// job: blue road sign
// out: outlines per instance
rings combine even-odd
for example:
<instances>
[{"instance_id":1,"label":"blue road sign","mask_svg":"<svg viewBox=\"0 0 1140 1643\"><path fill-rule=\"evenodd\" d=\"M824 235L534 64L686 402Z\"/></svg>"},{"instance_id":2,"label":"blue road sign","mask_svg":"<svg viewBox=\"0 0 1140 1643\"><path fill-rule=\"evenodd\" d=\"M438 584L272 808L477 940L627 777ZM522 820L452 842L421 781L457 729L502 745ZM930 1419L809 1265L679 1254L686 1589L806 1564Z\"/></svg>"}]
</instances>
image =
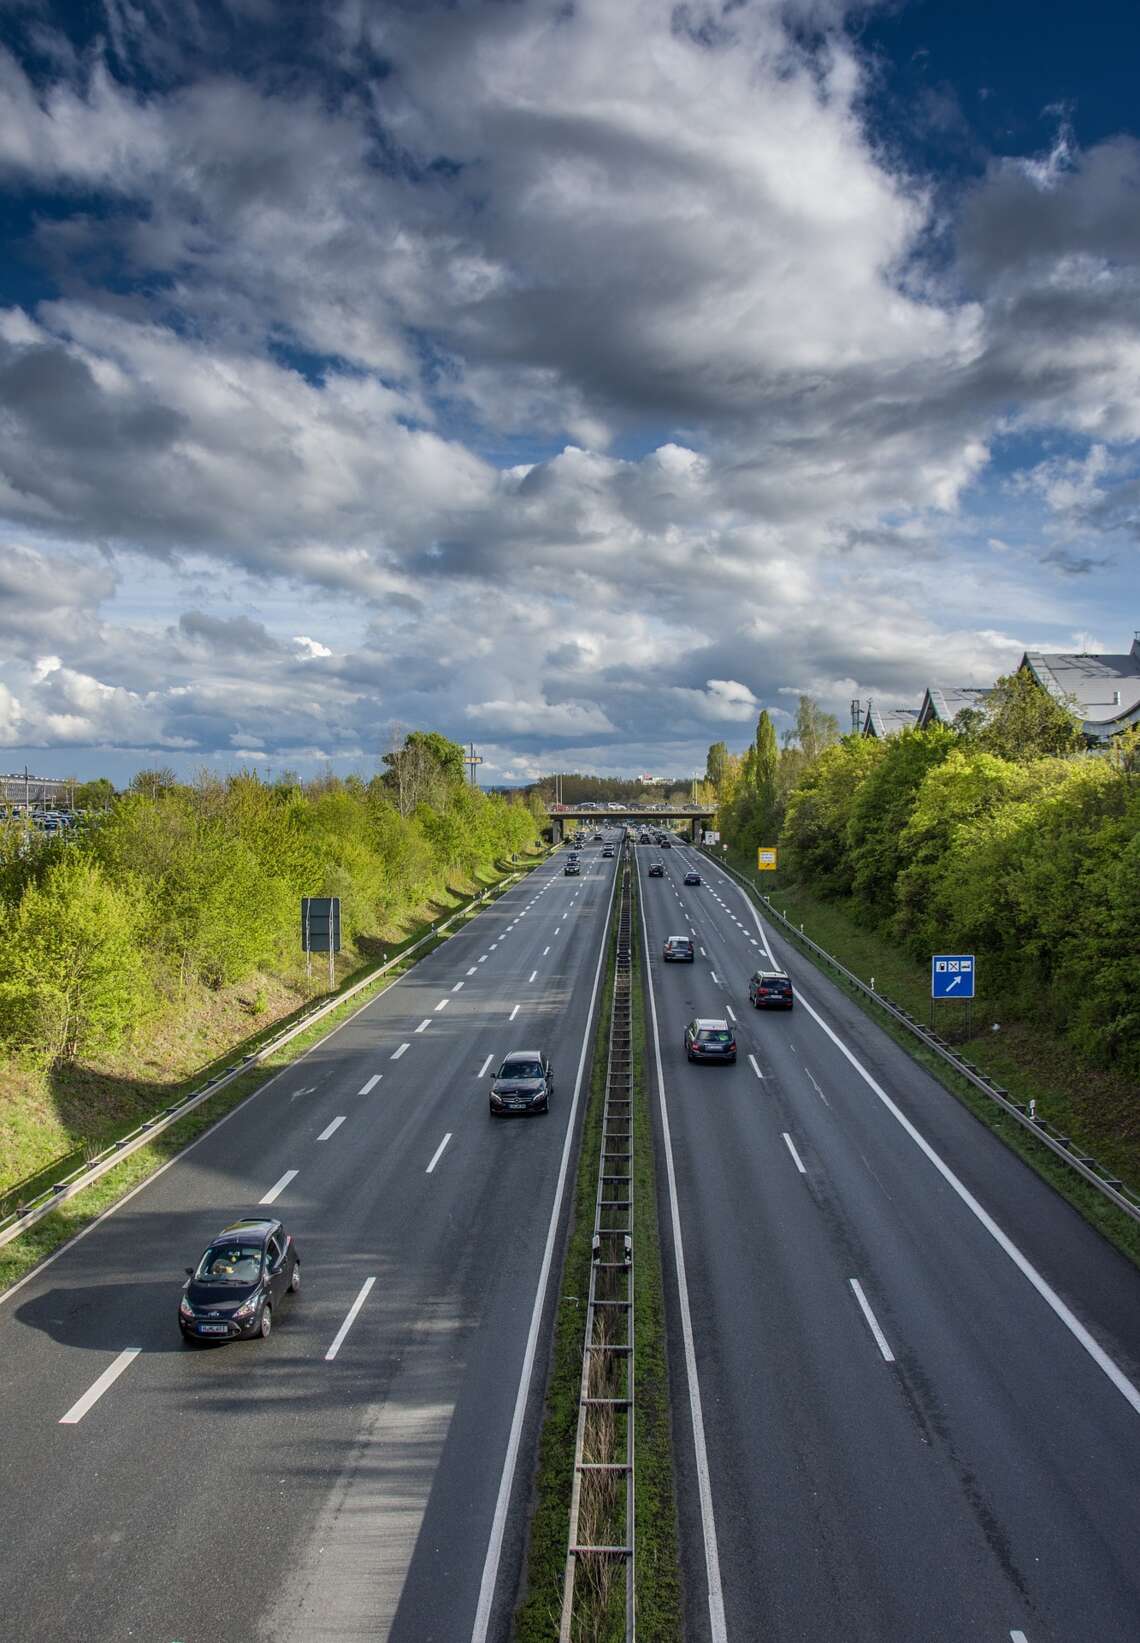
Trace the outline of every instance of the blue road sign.
<instances>
[{"instance_id":1,"label":"blue road sign","mask_svg":"<svg viewBox=\"0 0 1140 1643\"><path fill-rule=\"evenodd\" d=\"M973 955L933 955L932 959L931 984L931 996L935 999L954 998L973 999L975 995L975 959Z\"/></svg>"}]
</instances>

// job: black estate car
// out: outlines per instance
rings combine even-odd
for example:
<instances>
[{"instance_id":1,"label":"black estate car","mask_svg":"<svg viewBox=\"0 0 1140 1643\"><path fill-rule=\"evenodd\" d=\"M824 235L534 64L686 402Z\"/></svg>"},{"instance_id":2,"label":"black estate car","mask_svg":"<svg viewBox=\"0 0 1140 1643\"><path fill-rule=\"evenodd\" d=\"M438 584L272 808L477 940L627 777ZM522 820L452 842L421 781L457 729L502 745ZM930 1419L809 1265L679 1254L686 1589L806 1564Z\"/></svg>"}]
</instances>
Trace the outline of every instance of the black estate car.
<instances>
[{"instance_id":1,"label":"black estate car","mask_svg":"<svg viewBox=\"0 0 1140 1643\"><path fill-rule=\"evenodd\" d=\"M755 971L749 981L749 1001L757 1008L792 1008L794 1001L793 987L790 978L783 971Z\"/></svg>"},{"instance_id":2,"label":"black estate car","mask_svg":"<svg viewBox=\"0 0 1140 1643\"><path fill-rule=\"evenodd\" d=\"M719 1060L734 1063L738 1057L735 1036L726 1018L695 1018L685 1027L684 1046L688 1060Z\"/></svg>"},{"instance_id":3,"label":"black estate car","mask_svg":"<svg viewBox=\"0 0 1140 1643\"><path fill-rule=\"evenodd\" d=\"M549 1111L549 1099L553 1089L553 1070L549 1060L541 1050L524 1050L508 1053L494 1075L490 1095L490 1114L496 1116L511 1113L545 1113Z\"/></svg>"},{"instance_id":4,"label":"black estate car","mask_svg":"<svg viewBox=\"0 0 1140 1643\"><path fill-rule=\"evenodd\" d=\"M189 1268L178 1310L179 1325L184 1339L221 1340L270 1336L275 1308L283 1302L287 1293L296 1294L301 1286L301 1263L295 1242L279 1220L262 1217L235 1221L212 1240L195 1268Z\"/></svg>"}]
</instances>

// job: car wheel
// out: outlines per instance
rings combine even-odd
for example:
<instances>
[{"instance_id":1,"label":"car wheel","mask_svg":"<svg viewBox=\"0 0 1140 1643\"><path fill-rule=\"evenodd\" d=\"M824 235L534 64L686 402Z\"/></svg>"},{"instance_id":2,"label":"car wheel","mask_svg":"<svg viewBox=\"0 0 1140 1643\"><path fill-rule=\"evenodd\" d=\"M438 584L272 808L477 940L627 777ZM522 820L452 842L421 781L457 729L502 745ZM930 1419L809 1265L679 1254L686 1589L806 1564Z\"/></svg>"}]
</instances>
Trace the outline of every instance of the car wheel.
<instances>
[{"instance_id":1,"label":"car wheel","mask_svg":"<svg viewBox=\"0 0 1140 1643\"><path fill-rule=\"evenodd\" d=\"M729 1059L729 1064L736 1064L737 1060L737 1057L734 1053Z\"/></svg>"},{"instance_id":2,"label":"car wheel","mask_svg":"<svg viewBox=\"0 0 1140 1643\"><path fill-rule=\"evenodd\" d=\"M296 1294L301 1290L301 1267L299 1261L294 1261L289 1286L289 1293Z\"/></svg>"},{"instance_id":3,"label":"car wheel","mask_svg":"<svg viewBox=\"0 0 1140 1643\"><path fill-rule=\"evenodd\" d=\"M258 1322L257 1332L262 1340L269 1339L272 1329L272 1307L267 1301L263 1306Z\"/></svg>"}]
</instances>

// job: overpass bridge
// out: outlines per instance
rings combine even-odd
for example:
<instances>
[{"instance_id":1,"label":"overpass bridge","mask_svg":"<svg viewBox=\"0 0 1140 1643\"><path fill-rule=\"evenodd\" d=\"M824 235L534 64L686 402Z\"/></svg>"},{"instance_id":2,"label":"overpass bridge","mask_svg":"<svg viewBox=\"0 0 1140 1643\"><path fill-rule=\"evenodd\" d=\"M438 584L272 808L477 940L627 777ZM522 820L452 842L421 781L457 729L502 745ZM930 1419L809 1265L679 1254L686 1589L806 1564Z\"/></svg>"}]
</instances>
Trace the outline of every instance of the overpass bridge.
<instances>
[{"instance_id":1,"label":"overpass bridge","mask_svg":"<svg viewBox=\"0 0 1140 1643\"><path fill-rule=\"evenodd\" d=\"M715 814L715 807L689 805L682 807L664 805L653 807L592 808L587 806L553 805L548 808L553 831L553 842L557 844L564 837L565 823L572 823L599 828L615 825L687 827L693 843L697 842L698 827L703 828L710 823Z\"/></svg>"}]
</instances>

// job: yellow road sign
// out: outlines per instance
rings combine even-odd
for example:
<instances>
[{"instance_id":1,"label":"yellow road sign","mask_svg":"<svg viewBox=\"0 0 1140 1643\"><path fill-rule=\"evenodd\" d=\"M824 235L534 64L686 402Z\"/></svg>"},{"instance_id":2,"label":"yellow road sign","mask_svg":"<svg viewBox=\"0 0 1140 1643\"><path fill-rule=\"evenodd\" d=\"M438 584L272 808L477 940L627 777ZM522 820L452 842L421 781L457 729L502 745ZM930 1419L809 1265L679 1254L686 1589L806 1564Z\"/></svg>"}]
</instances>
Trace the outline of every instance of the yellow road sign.
<instances>
[{"instance_id":1,"label":"yellow road sign","mask_svg":"<svg viewBox=\"0 0 1140 1643\"><path fill-rule=\"evenodd\" d=\"M777 870L777 847L758 847L757 854L757 870Z\"/></svg>"}]
</instances>

